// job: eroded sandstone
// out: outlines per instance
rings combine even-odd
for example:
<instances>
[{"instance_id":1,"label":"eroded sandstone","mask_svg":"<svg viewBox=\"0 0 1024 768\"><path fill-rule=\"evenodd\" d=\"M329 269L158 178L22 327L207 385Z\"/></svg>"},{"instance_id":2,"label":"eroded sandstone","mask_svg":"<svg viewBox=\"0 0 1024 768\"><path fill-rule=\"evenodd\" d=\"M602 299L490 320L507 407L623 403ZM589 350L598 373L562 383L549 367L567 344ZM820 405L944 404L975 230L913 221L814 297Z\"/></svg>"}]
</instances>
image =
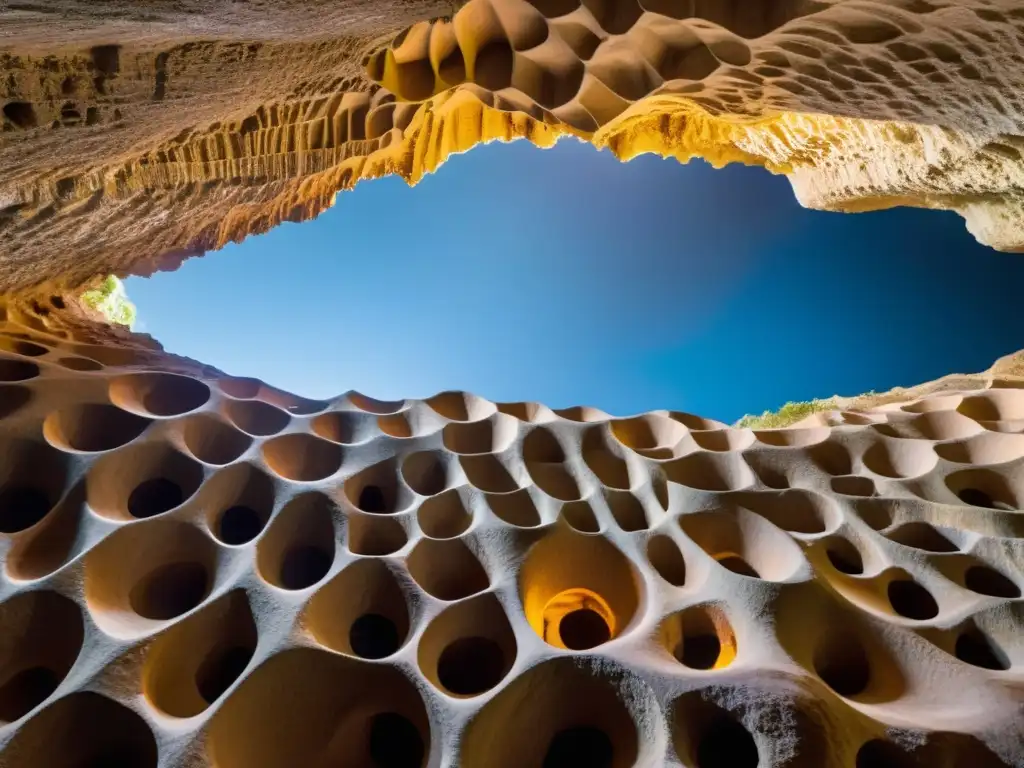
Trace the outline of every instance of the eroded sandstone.
<instances>
[{"instance_id":1,"label":"eroded sandstone","mask_svg":"<svg viewBox=\"0 0 1024 768\"><path fill-rule=\"evenodd\" d=\"M690 414L660 411L620 419L586 406L555 411L537 403L495 403L458 391L423 399L382 402L355 392L316 402L166 354L147 338L93 323L74 302L55 295L44 303L7 302L0 331L0 641L0 764L14 768L78 768L85 766L260 768L320 767L687 768L992 768L1023 765L1020 674L1024 664L1024 484L1024 380L1011 357L986 372L877 397L780 430L744 430Z\"/></svg>"},{"instance_id":2,"label":"eroded sandstone","mask_svg":"<svg viewBox=\"0 0 1024 768\"><path fill-rule=\"evenodd\" d=\"M607 0L471 0L460 7L432 2L202 3L67 2L55 8L30 6L0 10L3 126L0 136L0 220L4 255L0 289L20 289L51 279L73 284L104 273L147 273L279 224L315 217L358 180L394 173L413 183L456 152L487 140L527 138L545 146L570 133L629 158L641 152L758 165L788 175L802 204L853 212L904 205L955 209L979 239L1005 251L1022 248L1020 82L1024 9L1016 2L925 0L778 0L762 3Z\"/></svg>"}]
</instances>

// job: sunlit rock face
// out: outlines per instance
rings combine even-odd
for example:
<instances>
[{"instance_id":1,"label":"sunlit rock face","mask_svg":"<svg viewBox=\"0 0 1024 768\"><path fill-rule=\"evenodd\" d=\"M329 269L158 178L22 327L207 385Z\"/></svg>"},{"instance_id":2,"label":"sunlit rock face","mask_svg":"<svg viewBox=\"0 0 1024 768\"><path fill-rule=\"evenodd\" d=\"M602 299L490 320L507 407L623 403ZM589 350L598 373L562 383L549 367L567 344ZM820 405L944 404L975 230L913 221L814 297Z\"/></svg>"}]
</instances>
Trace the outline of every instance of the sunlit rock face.
<instances>
[{"instance_id":1,"label":"sunlit rock face","mask_svg":"<svg viewBox=\"0 0 1024 768\"><path fill-rule=\"evenodd\" d=\"M551 768L604 767L797 768L1021 766L1024 611L1021 543L1024 539L1024 381L1005 360L987 374L949 379L865 406L819 414L784 430L742 430L690 414L662 411L621 419L585 406L556 411L536 403L495 403L459 391L387 403L352 391L325 401L308 400L165 353L148 338L90 324L66 298L54 296L31 303L7 302L0 331L0 762L9 768L152 767Z\"/></svg>"},{"instance_id":2,"label":"sunlit rock face","mask_svg":"<svg viewBox=\"0 0 1024 768\"><path fill-rule=\"evenodd\" d=\"M473 0L463 3L399 0L145 2L58 0L44 5L12 4L0 10L0 66L3 70L0 197L1 289L16 289L54 280L72 284L106 272L147 273L276 225L315 217L360 179L395 173L414 183L450 155L484 141L525 138L545 147L567 133L613 149L624 160L642 152L759 165L790 177L799 200L810 207L857 211L903 205L956 209L979 240L1008 251L1022 248L1021 87L1024 4L1007 0L769 0L749 3L709 0Z\"/></svg>"}]
</instances>

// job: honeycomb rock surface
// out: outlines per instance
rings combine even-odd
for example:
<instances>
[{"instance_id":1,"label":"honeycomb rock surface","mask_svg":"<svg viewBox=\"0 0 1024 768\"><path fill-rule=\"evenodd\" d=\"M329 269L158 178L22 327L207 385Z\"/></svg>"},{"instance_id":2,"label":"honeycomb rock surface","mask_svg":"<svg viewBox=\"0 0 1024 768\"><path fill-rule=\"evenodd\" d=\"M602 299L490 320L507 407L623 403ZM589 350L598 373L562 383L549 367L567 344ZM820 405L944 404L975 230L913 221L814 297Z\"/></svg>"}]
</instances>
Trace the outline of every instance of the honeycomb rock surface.
<instances>
[{"instance_id":1,"label":"honeycomb rock surface","mask_svg":"<svg viewBox=\"0 0 1024 768\"><path fill-rule=\"evenodd\" d=\"M0 335L0 764L7 768L159 767L556 768L574 767L813 768L1024 766L1021 710L1024 675L1024 381L1005 360L984 376L963 377L814 417L789 429L751 431L685 413L659 411L621 419L586 406L555 411L537 403L495 403L460 391L423 399L382 402L355 392L316 402L166 354L143 337L85 332L66 310L39 302L6 306Z\"/></svg>"},{"instance_id":2,"label":"honeycomb rock surface","mask_svg":"<svg viewBox=\"0 0 1024 768\"><path fill-rule=\"evenodd\" d=\"M315 217L360 180L395 173L413 184L451 155L487 141L525 138L545 147L571 134L628 159L640 153L759 165L787 175L803 205L853 212L902 205L954 209L980 240L1006 251L1024 248L1021 81L1024 70L1024 4L1015 0L481 0L454 4L427 0L298 0L145 2L134 0L56 0L0 7L0 243L0 290L21 289L49 281L76 284L102 274L148 273L280 224Z\"/></svg>"}]
</instances>

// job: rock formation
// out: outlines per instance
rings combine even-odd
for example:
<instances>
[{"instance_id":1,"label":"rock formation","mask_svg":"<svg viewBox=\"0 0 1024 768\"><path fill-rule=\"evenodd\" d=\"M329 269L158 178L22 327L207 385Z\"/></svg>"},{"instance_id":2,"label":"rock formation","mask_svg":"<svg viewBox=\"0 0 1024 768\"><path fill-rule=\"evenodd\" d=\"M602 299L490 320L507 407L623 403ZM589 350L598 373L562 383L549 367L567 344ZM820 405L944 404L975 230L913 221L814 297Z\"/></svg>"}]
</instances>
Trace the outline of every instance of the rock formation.
<instances>
[{"instance_id":1,"label":"rock formation","mask_svg":"<svg viewBox=\"0 0 1024 768\"><path fill-rule=\"evenodd\" d=\"M784 430L745 430L675 411L616 418L587 407L555 411L535 403L494 403L456 391L419 401L381 402L354 392L315 402L166 353L152 339L99 323L65 290L109 273L147 273L281 223L314 217L359 180L396 172L411 182L480 141L526 138L545 147L570 134L629 158L639 153L756 164L787 175L804 205L854 211L904 204L957 210L978 238L1004 250L1024 249L1022 73L1024 2L1005 0L473 0L455 5L432 0L53 0L0 7L0 293L0 632L0 768L661 768L987 768L1024 766L1024 366L1016 355L981 373L849 402Z\"/></svg>"},{"instance_id":2,"label":"rock formation","mask_svg":"<svg viewBox=\"0 0 1024 768\"><path fill-rule=\"evenodd\" d=\"M1024 666L1024 484L1024 379L1010 359L983 375L955 378L850 410L819 414L790 429L753 431L674 411L617 419L588 407L554 411L536 403L494 403L457 391L419 401L381 402L354 392L313 402L164 353L145 338L93 325L58 295L45 303L7 302L0 331L0 434L4 458L0 488L0 760L4 768L215 768L661 768L989 768L1024 765L1021 670Z\"/></svg>"},{"instance_id":3,"label":"rock formation","mask_svg":"<svg viewBox=\"0 0 1024 768\"><path fill-rule=\"evenodd\" d=\"M453 153L487 140L527 138L545 147L567 133L610 148L625 160L641 152L757 165L788 175L802 204L850 212L907 204L956 210L979 239L1005 251L1024 248L1021 77L1024 46L1024 4L1011 0L475 0L458 5L437 0L265 0L243 3L220 0L55 0L45 3L12 3L0 11L0 108L0 235L3 241L0 289L21 289L51 280L71 285L104 273L146 273L287 221L314 217L360 179L396 173L413 183Z\"/></svg>"}]
</instances>

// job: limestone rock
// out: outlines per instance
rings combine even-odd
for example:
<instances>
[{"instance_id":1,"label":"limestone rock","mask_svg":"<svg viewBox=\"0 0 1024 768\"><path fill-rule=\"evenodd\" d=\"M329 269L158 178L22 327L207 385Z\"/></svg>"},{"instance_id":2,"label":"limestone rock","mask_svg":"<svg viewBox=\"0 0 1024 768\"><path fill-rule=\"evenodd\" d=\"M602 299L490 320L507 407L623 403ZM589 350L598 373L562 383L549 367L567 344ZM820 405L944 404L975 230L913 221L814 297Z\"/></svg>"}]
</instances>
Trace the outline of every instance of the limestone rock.
<instances>
[{"instance_id":1,"label":"limestone rock","mask_svg":"<svg viewBox=\"0 0 1024 768\"><path fill-rule=\"evenodd\" d=\"M620 419L591 408L550 409L537 403L493 403L460 391L388 403L353 392L316 402L165 354L147 339L94 325L63 298L6 303L0 339L0 764L7 768L174 767L531 768L607 767L792 768L1021 766L1023 653L1024 381L1007 361L957 387L940 386L784 430L750 431L689 414L661 411Z\"/></svg>"},{"instance_id":2,"label":"limestone rock","mask_svg":"<svg viewBox=\"0 0 1024 768\"><path fill-rule=\"evenodd\" d=\"M285 222L315 217L360 179L395 173L413 183L456 152L483 141L527 138L545 147L569 133L629 158L640 152L760 165L789 177L799 200L808 206L852 212L905 205L955 209L979 239L1005 251L1024 248L1021 76L1024 71L1024 5L1013 0L770 0L754 3L708 0L468 0L454 14L452 3L398 0L263 0L259 3L56 0L47 6L21 5L0 9L3 128L0 134L0 290L20 289L55 280L71 285L105 273L147 273Z\"/></svg>"}]
</instances>

